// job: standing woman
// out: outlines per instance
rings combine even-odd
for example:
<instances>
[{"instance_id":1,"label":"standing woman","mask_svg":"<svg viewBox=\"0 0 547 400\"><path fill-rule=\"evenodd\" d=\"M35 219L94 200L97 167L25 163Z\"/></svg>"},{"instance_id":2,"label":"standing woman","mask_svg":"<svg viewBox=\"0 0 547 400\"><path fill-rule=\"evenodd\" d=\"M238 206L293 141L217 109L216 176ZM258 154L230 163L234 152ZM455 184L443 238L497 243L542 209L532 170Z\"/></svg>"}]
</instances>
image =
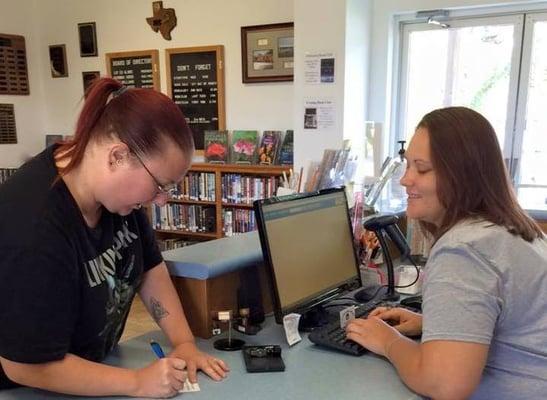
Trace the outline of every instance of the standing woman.
<instances>
[{"instance_id":1,"label":"standing woman","mask_svg":"<svg viewBox=\"0 0 547 400\"><path fill-rule=\"evenodd\" d=\"M148 203L164 205L170 193L183 178L190 165L194 148L192 135L180 110L167 96L153 90L129 89L112 79L102 78L91 87L78 120L74 138L62 144L50 147L25 164L0 190L0 389L22 385L63 393L93 396L122 395L144 397L163 397L175 395L182 386L187 374L190 381L196 382L196 369L201 369L216 381L224 378L228 369L223 362L198 350L146 216L140 205ZM173 346L172 353L142 369L132 370L104 365L100 363L118 342L123 330L132 301L137 292Z\"/></svg>"},{"instance_id":2,"label":"standing woman","mask_svg":"<svg viewBox=\"0 0 547 400\"><path fill-rule=\"evenodd\" d=\"M519 206L508 177L494 130L485 118L473 110L462 107L452 107L433 111L422 118L406 153L408 169L401 180L408 194L407 217L419 220L423 228L432 234L435 240L425 270L423 289L423 315L399 308L374 310L367 319L355 320L347 326L347 337L376 353L386 357L395 367L404 382L416 392L437 399L540 399L547 393L547 241L538 226ZM421 344L404 338L422 333ZM396 321L395 328L390 327L384 320Z\"/></svg>"}]
</instances>

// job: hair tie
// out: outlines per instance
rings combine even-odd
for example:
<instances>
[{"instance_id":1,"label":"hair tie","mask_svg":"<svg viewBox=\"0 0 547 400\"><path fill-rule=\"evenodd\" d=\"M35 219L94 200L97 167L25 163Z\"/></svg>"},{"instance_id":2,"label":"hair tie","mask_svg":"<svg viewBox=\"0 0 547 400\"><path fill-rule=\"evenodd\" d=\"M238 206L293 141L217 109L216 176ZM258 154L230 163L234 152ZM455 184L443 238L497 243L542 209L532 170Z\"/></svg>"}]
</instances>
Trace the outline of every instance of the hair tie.
<instances>
[{"instance_id":1,"label":"hair tie","mask_svg":"<svg viewBox=\"0 0 547 400\"><path fill-rule=\"evenodd\" d=\"M117 97L121 95L127 91L128 87L124 85L123 84L120 88L113 92L113 98Z\"/></svg>"}]
</instances>

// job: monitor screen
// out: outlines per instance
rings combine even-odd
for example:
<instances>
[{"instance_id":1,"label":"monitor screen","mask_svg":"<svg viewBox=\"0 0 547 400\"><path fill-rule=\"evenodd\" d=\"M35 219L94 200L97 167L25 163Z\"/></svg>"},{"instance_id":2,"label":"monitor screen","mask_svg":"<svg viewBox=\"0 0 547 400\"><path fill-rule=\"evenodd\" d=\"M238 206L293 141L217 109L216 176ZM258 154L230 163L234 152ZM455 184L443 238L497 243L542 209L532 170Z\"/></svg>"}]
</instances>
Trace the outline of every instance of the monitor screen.
<instances>
[{"instance_id":1,"label":"monitor screen","mask_svg":"<svg viewBox=\"0 0 547 400\"><path fill-rule=\"evenodd\" d=\"M354 250L351 227L346 197L343 189L335 189L311 194L277 197L255 202L255 208L260 238L265 264L272 282L276 321L281 324L283 315L293 312L304 312L311 307L335 297L350 283L358 282L359 278L357 258Z\"/></svg>"}]
</instances>

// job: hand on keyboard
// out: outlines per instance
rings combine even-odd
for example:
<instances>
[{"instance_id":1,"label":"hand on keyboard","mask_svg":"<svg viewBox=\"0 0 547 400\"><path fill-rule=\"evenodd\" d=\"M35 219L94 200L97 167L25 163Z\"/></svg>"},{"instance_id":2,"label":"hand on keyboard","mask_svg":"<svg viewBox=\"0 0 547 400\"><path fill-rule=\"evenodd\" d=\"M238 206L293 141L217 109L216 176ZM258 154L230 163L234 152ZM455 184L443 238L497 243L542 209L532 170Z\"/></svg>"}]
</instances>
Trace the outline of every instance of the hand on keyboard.
<instances>
[{"instance_id":1,"label":"hand on keyboard","mask_svg":"<svg viewBox=\"0 0 547 400\"><path fill-rule=\"evenodd\" d=\"M319 328L314 329L309 336L310 341L318 345L350 354L359 356L365 353L367 350L357 343L346 338L346 331L340 327L340 321L334 321L334 322ZM365 318L374 307L375 306L362 306L355 309L355 314L356 318Z\"/></svg>"},{"instance_id":2,"label":"hand on keyboard","mask_svg":"<svg viewBox=\"0 0 547 400\"><path fill-rule=\"evenodd\" d=\"M365 348L373 352L382 356L385 356L386 347L395 340L401 336L399 332L378 317L369 317L365 319L358 318L351 321L346 327L346 339L351 340L359 344Z\"/></svg>"},{"instance_id":3,"label":"hand on keyboard","mask_svg":"<svg viewBox=\"0 0 547 400\"><path fill-rule=\"evenodd\" d=\"M407 336L419 336L422 332L422 315L406 309L398 307L397 308L379 307L370 312L370 318L375 316L385 321L396 329L401 333Z\"/></svg>"}]
</instances>

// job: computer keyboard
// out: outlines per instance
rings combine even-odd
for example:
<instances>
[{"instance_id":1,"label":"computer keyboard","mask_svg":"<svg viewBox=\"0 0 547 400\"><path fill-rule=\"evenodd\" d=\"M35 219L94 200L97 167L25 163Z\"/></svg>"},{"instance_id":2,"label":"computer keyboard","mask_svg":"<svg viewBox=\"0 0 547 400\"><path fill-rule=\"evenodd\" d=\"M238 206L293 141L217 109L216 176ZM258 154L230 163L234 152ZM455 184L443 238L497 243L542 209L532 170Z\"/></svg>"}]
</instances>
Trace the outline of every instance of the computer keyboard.
<instances>
[{"instance_id":1,"label":"computer keyboard","mask_svg":"<svg viewBox=\"0 0 547 400\"><path fill-rule=\"evenodd\" d=\"M318 345L357 356L361 356L367 351L365 348L353 341L346 339L346 334L345 330L341 328L339 320L335 321L315 329L309 334L310 341ZM358 307L355 310L355 318L363 318L367 316L370 311L382 304L381 302L374 302L373 304L369 303Z\"/></svg>"}]
</instances>

